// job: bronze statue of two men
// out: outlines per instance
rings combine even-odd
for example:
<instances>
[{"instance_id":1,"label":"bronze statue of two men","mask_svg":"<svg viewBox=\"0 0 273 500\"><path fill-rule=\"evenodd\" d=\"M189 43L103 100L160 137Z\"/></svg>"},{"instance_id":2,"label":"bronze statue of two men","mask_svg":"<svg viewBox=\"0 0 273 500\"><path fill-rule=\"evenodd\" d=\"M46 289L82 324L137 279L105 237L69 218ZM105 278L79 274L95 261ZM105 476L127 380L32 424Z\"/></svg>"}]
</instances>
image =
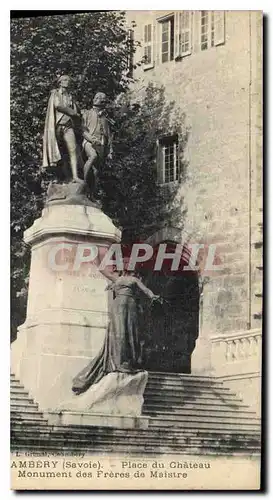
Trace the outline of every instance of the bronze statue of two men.
<instances>
[{"instance_id":1,"label":"bronze statue of two men","mask_svg":"<svg viewBox=\"0 0 273 500\"><path fill-rule=\"evenodd\" d=\"M93 100L93 108L81 112L78 106L69 90L71 80L68 75L62 75L58 80L58 88L52 91L48 102L43 141L43 168L57 167L59 179L78 183L86 186L93 197L97 186L97 170L106 158L112 158L112 136L109 121L106 115L107 96L103 93L98 91Z\"/></svg>"}]
</instances>

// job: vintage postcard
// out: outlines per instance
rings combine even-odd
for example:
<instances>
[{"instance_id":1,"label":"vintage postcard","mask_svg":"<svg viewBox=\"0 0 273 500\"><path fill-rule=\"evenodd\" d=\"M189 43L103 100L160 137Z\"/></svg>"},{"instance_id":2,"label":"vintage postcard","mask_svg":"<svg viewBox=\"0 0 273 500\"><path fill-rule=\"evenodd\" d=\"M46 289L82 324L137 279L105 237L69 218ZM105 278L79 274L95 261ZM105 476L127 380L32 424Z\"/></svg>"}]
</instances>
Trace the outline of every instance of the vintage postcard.
<instances>
[{"instance_id":1,"label":"vintage postcard","mask_svg":"<svg viewBox=\"0 0 273 500\"><path fill-rule=\"evenodd\" d=\"M11 13L11 235L12 325L10 391L11 445L11 489L18 490L259 490L261 486L261 387L263 242L262 157L262 37L263 15L261 11L129 11L91 11L84 13Z\"/></svg>"}]
</instances>

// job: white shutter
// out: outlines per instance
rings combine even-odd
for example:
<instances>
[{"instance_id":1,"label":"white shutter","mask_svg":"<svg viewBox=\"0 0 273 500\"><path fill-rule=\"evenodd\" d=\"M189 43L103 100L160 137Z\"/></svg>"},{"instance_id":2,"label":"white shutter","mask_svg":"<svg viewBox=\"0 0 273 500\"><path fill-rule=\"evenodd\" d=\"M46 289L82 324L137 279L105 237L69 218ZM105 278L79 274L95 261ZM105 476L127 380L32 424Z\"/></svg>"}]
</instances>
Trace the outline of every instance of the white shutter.
<instances>
[{"instance_id":1,"label":"white shutter","mask_svg":"<svg viewBox=\"0 0 273 500\"><path fill-rule=\"evenodd\" d=\"M180 15L180 22L181 40L180 44L181 48L181 55L183 56L191 54L192 48L192 15L191 11L183 11Z\"/></svg>"},{"instance_id":2,"label":"white shutter","mask_svg":"<svg viewBox=\"0 0 273 500\"><path fill-rule=\"evenodd\" d=\"M180 57L181 56L180 49L180 12L175 12L174 19L174 57L175 59Z\"/></svg>"},{"instance_id":3,"label":"white shutter","mask_svg":"<svg viewBox=\"0 0 273 500\"><path fill-rule=\"evenodd\" d=\"M157 175L157 182L158 184L162 184L163 182L163 162L162 149L160 143L160 142L157 138L156 145L156 157Z\"/></svg>"},{"instance_id":4,"label":"white shutter","mask_svg":"<svg viewBox=\"0 0 273 500\"><path fill-rule=\"evenodd\" d=\"M155 33L155 40L156 40L155 44L156 48L155 53L155 59L156 65L159 65L161 62L161 42L162 38L161 33L161 23L157 22L156 24Z\"/></svg>"},{"instance_id":5,"label":"white shutter","mask_svg":"<svg viewBox=\"0 0 273 500\"><path fill-rule=\"evenodd\" d=\"M223 11L214 11L214 16L215 36L215 46L226 43L225 42L225 12Z\"/></svg>"},{"instance_id":6,"label":"white shutter","mask_svg":"<svg viewBox=\"0 0 273 500\"><path fill-rule=\"evenodd\" d=\"M175 29L175 58L182 57L191 54L192 50L192 11L181 11L175 13L174 27Z\"/></svg>"},{"instance_id":7,"label":"white shutter","mask_svg":"<svg viewBox=\"0 0 273 500\"><path fill-rule=\"evenodd\" d=\"M155 24L152 24L151 30L152 36L151 46L152 58L152 66L156 65L155 64L156 58L156 28Z\"/></svg>"},{"instance_id":8,"label":"white shutter","mask_svg":"<svg viewBox=\"0 0 273 500\"><path fill-rule=\"evenodd\" d=\"M143 26L143 57L147 57L148 58L146 62L144 62L144 69L148 69L153 67L154 65L154 27L152 23L150 23Z\"/></svg>"},{"instance_id":9,"label":"white shutter","mask_svg":"<svg viewBox=\"0 0 273 500\"><path fill-rule=\"evenodd\" d=\"M196 53L200 51L201 45L201 11L194 11L193 14L193 32L192 36L193 44L193 52Z\"/></svg>"},{"instance_id":10,"label":"white shutter","mask_svg":"<svg viewBox=\"0 0 273 500\"><path fill-rule=\"evenodd\" d=\"M160 148L161 158L161 182L164 184L166 180L165 177L165 152L166 148L163 144Z\"/></svg>"},{"instance_id":11,"label":"white shutter","mask_svg":"<svg viewBox=\"0 0 273 500\"><path fill-rule=\"evenodd\" d=\"M173 181L176 181L177 179L177 144L178 143L174 142L173 147L173 166L174 168Z\"/></svg>"}]
</instances>

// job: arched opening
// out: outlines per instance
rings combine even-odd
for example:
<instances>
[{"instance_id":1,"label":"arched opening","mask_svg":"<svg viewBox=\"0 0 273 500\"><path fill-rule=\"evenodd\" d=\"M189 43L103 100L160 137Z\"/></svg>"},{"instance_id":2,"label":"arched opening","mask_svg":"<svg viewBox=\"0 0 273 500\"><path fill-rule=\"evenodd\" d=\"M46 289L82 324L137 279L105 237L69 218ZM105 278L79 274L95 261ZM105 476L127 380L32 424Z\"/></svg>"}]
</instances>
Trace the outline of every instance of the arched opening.
<instances>
[{"instance_id":1,"label":"arched opening","mask_svg":"<svg viewBox=\"0 0 273 500\"><path fill-rule=\"evenodd\" d=\"M144 349L145 369L153 371L158 371L184 373L191 373L191 358L199 333L199 285L197 272L182 269L188 264L188 257L183 254L180 267L177 271L171 271L171 260L167 262L159 272L147 267L142 272L143 282L154 292L164 298L164 305L149 307L144 311L144 318L143 327L145 340ZM176 243L164 240L167 245L167 252L171 252Z\"/></svg>"}]
</instances>

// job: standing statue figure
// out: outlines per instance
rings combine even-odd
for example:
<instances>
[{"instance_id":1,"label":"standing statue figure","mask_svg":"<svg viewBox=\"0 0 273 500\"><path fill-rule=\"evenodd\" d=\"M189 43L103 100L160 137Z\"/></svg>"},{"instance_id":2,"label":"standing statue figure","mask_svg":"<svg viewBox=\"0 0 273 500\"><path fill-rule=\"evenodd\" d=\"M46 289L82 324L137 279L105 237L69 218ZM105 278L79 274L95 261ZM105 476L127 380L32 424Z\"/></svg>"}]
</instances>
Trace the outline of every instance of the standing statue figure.
<instances>
[{"instance_id":1,"label":"standing statue figure","mask_svg":"<svg viewBox=\"0 0 273 500\"><path fill-rule=\"evenodd\" d=\"M93 100L93 107L89 110L83 111L83 121L82 125L83 143L83 151L87 159L84 165L84 180L93 194L97 185L97 170L98 168L106 158L112 159L112 135L109 123L109 118L106 117L106 106L107 98L105 94L101 92L97 92Z\"/></svg>"},{"instance_id":2,"label":"standing statue figure","mask_svg":"<svg viewBox=\"0 0 273 500\"><path fill-rule=\"evenodd\" d=\"M81 116L80 111L72 95L69 91L71 80L68 75L63 75L57 80L58 88L52 91L48 103L44 132L43 143L43 168L55 166L62 160L65 168L65 178L67 179L72 176L72 181L82 183L84 181L78 177L78 160L80 156L79 148L77 143L76 134L76 130L80 125Z\"/></svg>"},{"instance_id":3,"label":"standing statue figure","mask_svg":"<svg viewBox=\"0 0 273 500\"><path fill-rule=\"evenodd\" d=\"M92 384L96 384L106 375L113 372L117 372L133 374L144 370L143 366L141 342L140 313L141 315L139 299L143 295L149 298L152 302L157 301L161 302L162 299L145 286L140 279L135 276L133 271L125 270L120 277L112 277L112 284L109 288L113 291L113 301L110 313L108 328L103 346L101 350L98 354L73 380L72 390L77 395L86 392Z\"/></svg>"}]
</instances>

